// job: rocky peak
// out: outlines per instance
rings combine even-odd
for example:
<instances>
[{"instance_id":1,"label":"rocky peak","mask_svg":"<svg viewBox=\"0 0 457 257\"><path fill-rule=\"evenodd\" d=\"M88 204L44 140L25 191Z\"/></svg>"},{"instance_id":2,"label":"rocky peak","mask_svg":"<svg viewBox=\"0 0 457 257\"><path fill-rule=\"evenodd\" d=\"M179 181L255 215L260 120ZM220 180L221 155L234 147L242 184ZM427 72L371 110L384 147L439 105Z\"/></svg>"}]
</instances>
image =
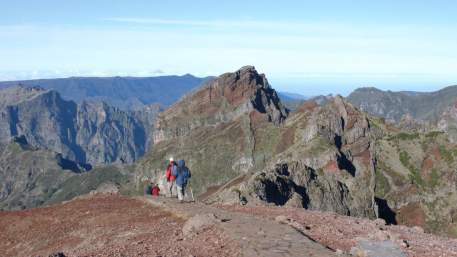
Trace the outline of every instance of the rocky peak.
<instances>
[{"instance_id":1,"label":"rocky peak","mask_svg":"<svg viewBox=\"0 0 457 257\"><path fill-rule=\"evenodd\" d=\"M337 144L351 144L366 136L369 129L369 123L365 114L357 109L343 98L340 96L335 96L329 100L329 102L314 112L311 118L314 122L311 123L318 127L316 129L312 129L313 134L308 136L308 138L313 138L314 134L317 133L324 135L329 139L336 138L342 141Z\"/></svg>"},{"instance_id":2,"label":"rocky peak","mask_svg":"<svg viewBox=\"0 0 457 257\"><path fill-rule=\"evenodd\" d=\"M280 102L279 98L276 92L269 84L264 74L259 74L256 70L254 66L245 66L233 73L227 73L220 76L215 82L213 87L220 87L223 96L233 105L238 105L243 103L250 102L253 108L257 110L258 112L267 114L270 120L275 123L280 123L287 117L288 112Z\"/></svg>"},{"instance_id":3,"label":"rocky peak","mask_svg":"<svg viewBox=\"0 0 457 257\"><path fill-rule=\"evenodd\" d=\"M156 143L171 138L187 135L190 130L197 127L213 126L235 120L244 115L249 115L255 118L255 122L272 122L278 125L284 121L288 114L288 110L283 106L275 90L269 84L264 74L259 74L253 66L246 66L234 72L224 74L208 82L198 90L186 96L169 109L159 115L155 126L154 141Z\"/></svg>"}]
</instances>

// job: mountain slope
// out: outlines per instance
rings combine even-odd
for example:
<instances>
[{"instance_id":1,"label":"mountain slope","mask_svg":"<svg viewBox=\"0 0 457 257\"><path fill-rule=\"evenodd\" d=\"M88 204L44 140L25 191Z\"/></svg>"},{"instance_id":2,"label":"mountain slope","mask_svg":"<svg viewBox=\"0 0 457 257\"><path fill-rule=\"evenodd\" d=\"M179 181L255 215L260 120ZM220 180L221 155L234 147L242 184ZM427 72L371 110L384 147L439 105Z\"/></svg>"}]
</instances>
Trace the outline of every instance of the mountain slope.
<instances>
[{"instance_id":1,"label":"mountain slope","mask_svg":"<svg viewBox=\"0 0 457 257\"><path fill-rule=\"evenodd\" d=\"M0 88L5 87L14 86L20 84L26 86L39 86L43 88L56 90L65 100L72 100L80 104L83 100L104 101L111 105L119 108L123 110L138 110L147 105L158 103L164 106L169 106L175 102L183 95L198 87L201 83L211 78L199 78L188 74L183 76L170 76L148 77L141 78L139 77L77 77L53 79L46 79L0 82Z\"/></svg>"},{"instance_id":2,"label":"mountain slope","mask_svg":"<svg viewBox=\"0 0 457 257\"><path fill-rule=\"evenodd\" d=\"M362 110L376 116L383 117L389 120L399 122L404 115L409 114L415 119L436 122L445 109L456 101L457 97L457 86L450 86L438 91L426 93L396 92L388 91L384 91L374 88L360 88L351 93L347 98L347 100Z\"/></svg>"},{"instance_id":3,"label":"mountain slope","mask_svg":"<svg viewBox=\"0 0 457 257\"><path fill-rule=\"evenodd\" d=\"M47 150L34 148L27 143L24 137L17 139L9 144L0 149L0 209L6 210L17 209L31 208L69 200L79 195L88 193L104 183L113 183L123 187L128 185L128 173L125 168L114 167L96 168L88 172L77 164L69 160L63 158L61 154Z\"/></svg>"},{"instance_id":4,"label":"mountain slope","mask_svg":"<svg viewBox=\"0 0 457 257\"><path fill-rule=\"evenodd\" d=\"M265 161L271 154L255 139L253 134L256 129L262 127L278 127L288 115L286 110L281 104L276 92L271 88L264 75L258 74L254 67L248 66L232 73L227 73L208 83L194 93L187 96L167 110L160 114L156 122L152 150L138 162L137 177L161 177L166 160L171 156L178 158L185 158L193 172L194 179L192 183L195 191L199 193L205 191L208 186L223 182L255 167L263 167Z\"/></svg>"}]
</instances>

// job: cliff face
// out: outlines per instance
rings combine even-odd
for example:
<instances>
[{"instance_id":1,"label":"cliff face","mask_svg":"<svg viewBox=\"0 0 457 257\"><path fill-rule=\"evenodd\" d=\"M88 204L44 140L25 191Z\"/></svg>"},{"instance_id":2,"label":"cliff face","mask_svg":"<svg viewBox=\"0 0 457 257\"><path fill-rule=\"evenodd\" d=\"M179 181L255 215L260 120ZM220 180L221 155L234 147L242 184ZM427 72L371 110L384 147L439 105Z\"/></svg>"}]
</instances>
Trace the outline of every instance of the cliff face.
<instances>
[{"instance_id":1,"label":"cliff face","mask_svg":"<svg viewBox=\"0 0 457 257\"><path fill-rule=\"evenodd\" d=\"M83 152L81 148L76 142L76 130L74 125L76 122L77 106L75 103L66 101L61 98L57 92L53 91L49 91L39 88L26 88L18 86L13 88L2 90L2 99L9 98L10 100L2 106L0 119L1 135L0 142L7 143L15 136L23 136L27 139L28 143L39 148L50 149L63 154L67 157L80 162L85 163Z\"/></svg>"},{"instance_id":2,"label":"cliff face","mask_svg":"<svg viewBox=\"0 0 457 257\"><path fill-rule=\"evenodd\" d=\"M116 162L123 163L130 163L142 156L146 149L151 121L146 120L146 116L156 116L150 110L147 115L135 115L131 113L118 110L103 103L94 103L84 102L79 105L71 101L64 101L56 91L50 91L39 88L28 88L17 86L0 91L0 99L6 99L0 107L0 143L7 144L14 136L24 136L30 145L36 147L61 153L64 157L83 164L97 165Z\"/></svg>"},{"instance_id":3,"label":"cliff face","mask_svg":"<svg viewBox=\"0 0 457 257\"><path fill-rule=\"evenodd\" d=\"M78 106L76 124L76 132L77 130L76 140L77 144L83 148L85 161L89 163L111 163L115 162L126 163L131 163L140 157L144 154L147 141L147 135L142 123L131 115L119 110L104 103L96 103L84 102Z\"/></svg>"}]
</instances>

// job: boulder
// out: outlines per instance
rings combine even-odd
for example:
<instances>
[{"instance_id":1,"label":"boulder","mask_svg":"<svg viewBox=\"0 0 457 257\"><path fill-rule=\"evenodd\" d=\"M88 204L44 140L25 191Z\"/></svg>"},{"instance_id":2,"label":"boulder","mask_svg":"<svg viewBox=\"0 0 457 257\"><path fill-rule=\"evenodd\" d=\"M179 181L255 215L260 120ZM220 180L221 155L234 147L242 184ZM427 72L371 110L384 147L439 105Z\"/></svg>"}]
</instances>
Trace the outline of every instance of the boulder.
<instances>
[{"instance_id":1,"label":"boulder","mask_svg":"<svg viewBox=\"0 0 457 257\"><path fill-rule=\"evenodd\" d=\"M216 215L212 213L208 213L206 214L199 214L187 220L182 229L183 235L186 237L191 237L202 232L203 231L212 227L216 224L220 222L220 221Z\"/></svg>"}]
</instances>

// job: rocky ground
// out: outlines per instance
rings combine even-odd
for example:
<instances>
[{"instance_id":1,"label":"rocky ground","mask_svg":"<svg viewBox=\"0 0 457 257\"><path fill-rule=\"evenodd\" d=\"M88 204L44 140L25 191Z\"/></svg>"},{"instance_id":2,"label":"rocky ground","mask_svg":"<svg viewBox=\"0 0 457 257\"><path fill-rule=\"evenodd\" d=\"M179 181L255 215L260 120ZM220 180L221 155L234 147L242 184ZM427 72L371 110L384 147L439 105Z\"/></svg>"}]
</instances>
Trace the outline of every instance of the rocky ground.
<instances>
[{"instance_id":1,"label":"rocky ground","mask_svg":"<svg viewBox=\"0 0 457 257\"><path fill-rule=\"evenodd\" d=\"M419 257L448 256L457 256L457 240L440 237L424 233L422 229L402 226L387 226L383 220L371 220L342 216L332 213L310 211L302 209L266 206L247 207L243 206L224 206L206 205L202 203L178 203L175 199L143 197L131 198L106 193L84 196L65 203L42 208L0 213L0 253L4 256L48 256L61 253L65 256L247 256L322 256L375 256L392 257L415 256Z\"/></svg>"},{"instance_id":2,"label":"rocky ground","mask_svg":"<svg viewBox=\"0 0 457 257\"><path fill-rule=\"evenodd\" d=\"M58 253L62 253L66 256L238 256L238 249L236 243L223 234L220 230L214 227L209 227L197 235L190 237L184 237L182 229L186 221L159 208L135 199L112 195L99 195L82 199L78 199L49 207L10 212L0 212L0 256L47 256Z\"/></svg>"},{"instance_id":3,"label":"rocky ground","mask_svg":"<svg viewBox=\"0 0 457 257\"><path fill-rule=\"evenodd\" d=\"M240 212L262 217L292 226L313 240L334 250L351 253L357 256L404 256L399 254L395 255L384 255L375 252L390 248L391 254L393 250L404 253L407 256L421 257L446 256L457 256L457 240L424 233L422 229L418 227L394 226L387 226L383 220L371 220L338 215L333 213L326 212L310 211L302 209L278 207L255 207L233 206L222 206L220 207L230 211Z\"/></svg>"}]
</instances>

